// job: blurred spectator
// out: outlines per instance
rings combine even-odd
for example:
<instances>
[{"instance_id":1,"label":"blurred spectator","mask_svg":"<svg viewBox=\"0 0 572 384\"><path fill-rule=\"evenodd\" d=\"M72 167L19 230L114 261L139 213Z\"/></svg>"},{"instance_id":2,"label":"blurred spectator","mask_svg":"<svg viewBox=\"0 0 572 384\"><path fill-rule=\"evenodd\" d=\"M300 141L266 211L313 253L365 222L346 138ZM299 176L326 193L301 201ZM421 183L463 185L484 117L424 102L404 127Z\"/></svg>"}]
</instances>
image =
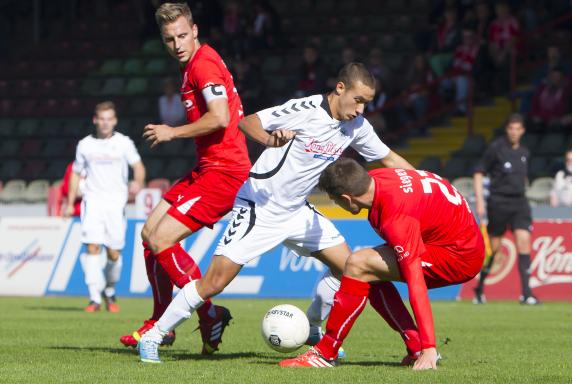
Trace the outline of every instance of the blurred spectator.
<instances>
[{"instance_id":1,"label":"blurred spectator","mask_svg":"<svg viewBox=\"0 0 572 384\"><path fill-rule=\"evenodd\" d=\"M553 207L564 206L572 207L572 150L568 150L565 154L565 164L564 169L558 171L555 176L553 188L551 192L550 199L551 204Z\"/></svg>"},{"instance_id":2,"label":"blurred spectator","mask_svg":"<svg viewBox=\"0 0 572 384\"><path fill-rule=\"evenodd\" d=\"M406 81L407 87L404 93L407 95L404 103L405 109L400 111L400 121L405 124L411 123L412 119L418 121L425 119L428 106L430 102L430 97L431 87L435 85L436 76L430 67L424 54L417 54L414 59L413 64L406 77ZM425 124L422 124L420 130L421 135L425 133Z\"/></svg>"},{"instance_id":3,"label":"blurred spectator","mask_svg":"<svg viewBox=\"0 0 572 384\"><path fill-rule=\"evenodd\" d=\"M553 129L572 124L572 116L568 109L570 94L562 69L558 67L552 69L545 84L539 86L533 97L532 106L532 117L536 130L543 131L548 127Z\"/></svg>"},{"instance_id":4,"label":"blurred spectator","mask_svg":"<svg viewBox=\"0 0 572 384\"><path fill-rule=\"evenodd\" d=\"M385 89L383 81L379 78L376 78L375 94L374 98L371 102L367 104L365 112L372 115L368 115L368 119L374 127L375 130L380 134L385 131L386 127L386 121L384 115L379 110L384 107L389 97ZM377 113L373 113L377 111Z\"/></svg>"},{"instance_id":5,"label":"blurred spectator","mask_svg":"<svg viewBox=\"0 0 572 384\"><path fill-rule=\"evenodd\" d=\"M244 40L245 20L241 12L241 8L236 1L228 1L225 6L223 18L223 24L222 31L224 35L223 42L225 46L225 51L227 51L230 56L241 56L244 52Z\"/></svg>"},{"instance_id":6,"label":"blurred spectator","mask_svg":"<svg viewBox=\"0 0 572 384\"><path fill-rule=\"evenodd\" d=\"M381 49L377 48L373 48L370 53L368 59L367 65L369 70L374 76L382 81L386 90L390 93L394 90L394 84L392 84L392 79L393 79L391 71L383 62L383 57Z\"/></svg>"},{"instance_id":7,"label":"blurred spectator","mask_svg":"<svg viewBox=\"0 0 572 384\"><path fill-rule=\"evenodd\" d=\"M336 61L335 70L327 80L327 87L330 89L334 89L337 81L337 75L341 68L347 64L354 62L362 61L357 58L355 50L353 47L348 45L343 48L340 55L339 60Z\"/></svg>"},{"instance_id":8,"label":"blurred spectator","mask_svg":"<svg viewBox=\"0 0 572 384\"><path fill-rule=\"evenodd\" d=\"M548 21L548 13L542 1L526 0L524 4L519 8L519 14L520 18L523 22L523 29L527 31L533 30L537 28L543 24Z\"/></svg>"},{"instance_id":9,"label":"blurred spectator","mask_svg":"<svg viewBox=\"0 0 572 384\"><path fill-rule=\"evenodd\" d=\"M540 66L536 71L533 82L533 86L540 86L544 82L545 82L551 70L558 67L564 71L564 75L567 76L570 74L570 66L565 61L562 56L560 47L556 44L549 44L546 49L546 57L547 61Z\"/></svg>"},{"instance_id":10,"label":"blurred spectator","mask_svg":"<svg viewBox=\"0 0 572 384\"><path fill-rule=\"evenodd\" d=\"M444 21L438 26L430 60L431 67L438 76L443 75L450 64L453 56L453 52L461 40L461 32L457 20L457 8L450 6L446 8L444 15Z\"/></svg>"},{"instance_id":11,"label":"blurred spectator","mask_svg":"<svg viewBox=\"0 0 572 384\"><path fill-rule=\"evenodd\" d=\"M296 94L299 97L320 93L325 91L328 75L326 67L319 55L317 48L310 44L309 46L305 47L303 53L303 61L300 67L299 74L299 79Z\"/></svg>"},{"instance_id":12,"label":"blurred spectator","mask_svg":"<svg viewBox=\"0 0 572 384\"><path fill-rule=\"evenodd\" d=\"M173 79L166 79L164 85L164 94L160 97L158 101L159 115L161 123L174 127L184 124L186 120L186 111L182 102L180 94L177 91L176 85Z\"/></svg>"},{"instance_id":13,"label":"blurred spectator","mask_svg":"<svg viewBox=\"0 0 572 384\"><path fill-rule=\"evenodd\" d=\"M254 15L252 28L252 32L254 39L254 46L255 50L269 48L273 48L281 44L282 34L280 19L277 13L268 1L264 0L259 0L254 5Z\"/></svg>"},{"instance_id":14,"label":"blurred spectator","mask_svg":"<svg viewBox=\"0 0 572 384\"><path fill-rule=\"evenodd\" d=\"M246 115L253 113L259 109L260 105L260 96L262 92L262 86L257 73L253 68L251 63L246 60L237 60L234 66L236 76L234 77L235 85L239 93L244 106L245 114Z\"/></svg>"},{"instance_id":15,"label":"blurred spectator","mask_svg":"<svg viewBox=\"0 0 572 384\"><path fill-rule=\"evenodd\" d=\"M510 58L512 54L516 54L516 40L520 32L518 20L511 14L510 8L507 2L503 1L497 3L495 8L497 17L491 24L489 28L489 51L492 62L496 70L496 80L495 84L498 91L506 91L509 87Z\"/></svg>"},{"instance_id":16,"label":"blurred spectator","mask_svg":"<svg viewBox=\"0 0 572 384\"><path fill-rule=\"evenodd\" d=\"M459 75L452 79L455 86L455 96L457 111L462 114L466 114L467 110L467 100L469 88L469 83L470 77L473 77L473 68L478 55L479 54L480 46L476 33L471 29L467 27L463 27L463 39L462 44L457 47L454 54L452 69L453 72L459 74Z\"/></svg>"}]
</instances>

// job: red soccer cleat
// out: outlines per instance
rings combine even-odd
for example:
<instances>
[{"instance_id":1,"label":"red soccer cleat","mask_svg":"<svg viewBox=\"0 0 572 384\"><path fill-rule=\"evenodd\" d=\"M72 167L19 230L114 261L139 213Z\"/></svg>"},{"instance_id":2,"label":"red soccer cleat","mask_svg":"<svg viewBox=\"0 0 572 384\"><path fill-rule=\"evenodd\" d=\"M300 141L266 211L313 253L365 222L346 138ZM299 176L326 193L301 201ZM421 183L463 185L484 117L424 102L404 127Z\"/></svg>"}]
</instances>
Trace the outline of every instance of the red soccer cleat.
<instances>
[{"instance_id":1,"label":"red soccer cleat","mask_svg":"<svg viewBox=\"0 0 572 384\"><path fill-rule=\"evenodd\" d=\"M90 302L88 306L84 308L84 311L90 313L100 311L101 307L100 304L98 304L94 302Z\"/></svg>"},{"instance_id":2,"label":"red soccer cleat","mask_svg":"<svg viewBox=\"0 0 572 384\"><path fill-rule=\"evenodd\" d=\"M229 310L222 306L214 305L216 316L205 321L201 320L199 322L199 327L203 343L202 354L205 355L209 355L218 350L218 346L222 341L222 336L225 329L229 324L232 317Z\"/></svg>"},{"instance_id":3,"label":"red soccer cleat","mask_svg":"<svg viewBox=\"0 0 572 384\"><path fill-rule=\"evenodd\" d=\"M116 313L120 312L120 308L118 304L117 305L115 296L108 297L104 295L104 298L106 306L107 311L112 313Z\"/></svg>"},{"instance_id":4,"label":"red soccer cleat","mask_svg":"<svg viewBox=\"0 0 572 384\"><path fill-rule=\"evenodd\" d=\"M325 358L314 348L310 348L308 351L302 354L295 358L283 360L278 364L282 367L309 368L331 368L335 367L337 363L336 360L329 360Z\"/></svg>"},{"instance_id":5,"label":"red soccer cleat","mask_svg":"<svg viewBox=\"0 0 572 384\"><path fill-rule=\"evenodd\" d=\"M120 341L124 346L129 347L136 348L139 341L143 335L153 327L156 321L154 320L145 320L143 326L136 331L129 335L125 335L120 337ZM163 339L162 346L170 346L174 343L176 335L174 331L167 333Z\"/></svg>"}]
</instances>

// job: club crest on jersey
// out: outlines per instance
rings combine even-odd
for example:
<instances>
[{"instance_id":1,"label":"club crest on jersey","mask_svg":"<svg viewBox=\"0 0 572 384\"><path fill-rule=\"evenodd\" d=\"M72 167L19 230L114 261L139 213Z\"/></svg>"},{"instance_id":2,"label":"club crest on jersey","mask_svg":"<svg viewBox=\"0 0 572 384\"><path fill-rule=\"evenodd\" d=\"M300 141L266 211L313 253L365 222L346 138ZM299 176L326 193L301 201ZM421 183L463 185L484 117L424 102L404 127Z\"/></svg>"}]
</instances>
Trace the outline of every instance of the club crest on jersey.
<instances>
[{"instance_id":1,"label":"club crest on jersey","mask_svg":"<svg viewBox=\"0 0 572 384\"><path fill-rule=\"evenodd\" d=\"M185 107L188 109L192 109L194 105L193 101L191 100L184 100Z\"/></svg>"}]
</instances>

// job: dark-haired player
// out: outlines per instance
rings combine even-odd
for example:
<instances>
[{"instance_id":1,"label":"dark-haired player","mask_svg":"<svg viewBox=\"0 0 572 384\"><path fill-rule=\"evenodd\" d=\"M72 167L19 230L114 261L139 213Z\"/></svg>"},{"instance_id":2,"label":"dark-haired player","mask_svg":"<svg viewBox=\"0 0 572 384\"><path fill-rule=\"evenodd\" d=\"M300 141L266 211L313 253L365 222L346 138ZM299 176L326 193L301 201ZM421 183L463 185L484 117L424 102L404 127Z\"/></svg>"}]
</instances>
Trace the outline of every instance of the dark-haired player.
<instances>
[{"instance_id":1,"label":"dark-haired player","mask_svg":"<svg viewBox=\"0 0 572 384\"><path fill-rule=\"evenodd\" d=\"M375 91L375 79L362 63L349 63L341 70L336 87L331 93L290 100L282 105L264 110L246 117L238 126L252 139L267 146L250 172L249 179L238 192L233 211L233 217L221 238L210 266L203 278L187 284L175 298L159 321L141 340L139 349L142 361L159 362L158 347L164 336L192 314L206 300L222 291L234 278L245 264L282 243L301 255L316 257L330 267L336 276L340 276L347 258L351 252L343 237L329 220L317 212L306 199L317 183L321 172L341 155L350 145L368 161L380 161L383 166L412 168L409 163L389 149L378 137L370 124L362 115L366 104L373 99ZM323 302L330 302L337 288L324 285Z\"/></svg>"},{"instance_id":2,"label":"dark-haired player","mask_svg":"<svg viewBox=\"0 0 572 384\"><path fill-rule=\"evenodd\" d=\"M416 325L395 289L393 296L382 296L390 316L384 316L392 328L404 335L418 335L420 343L415 355L410 359L414 369L435 369L438 358L436 348L433 319L427 289L467 282L478 273L484 259L484 244L480 231L465 199L445 180L431 172L397 169L379 169L368 172L353 159L341 159L328 167L320 177L320 185L339 206L356 215L362 209L369 209L369 223L388 244L371 249L363 249L351 255L347 261L339 290L336 294L333 307L326 326L326 334L317 345L296 358L282 361L280 365L284 367L334 367L337 352L372 293L388 285L392 286L391 281L403 281L407 284L411 306L416 320Z\"/></svg>"}]
</instances>

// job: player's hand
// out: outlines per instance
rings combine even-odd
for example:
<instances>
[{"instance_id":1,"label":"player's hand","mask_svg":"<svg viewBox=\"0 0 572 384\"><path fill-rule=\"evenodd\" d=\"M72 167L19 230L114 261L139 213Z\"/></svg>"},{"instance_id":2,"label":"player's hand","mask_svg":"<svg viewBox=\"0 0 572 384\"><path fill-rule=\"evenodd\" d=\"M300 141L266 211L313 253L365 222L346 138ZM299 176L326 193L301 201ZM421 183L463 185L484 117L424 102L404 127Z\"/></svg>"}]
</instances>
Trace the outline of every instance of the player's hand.
<instances>
[{"instance_id":1,"label":"player's hand","mask_svg":"<svg viewBox=\"0 0 572 384\"><path fill-rule=\"evenodd\" d=\"M438 354L435 348L428 348L422 350L421 354L416 361L413 366L413 370L420 370L437 369Z\"/></svg>"},{"instance_id":2,"label":"player's hand","mask_svg":"<svg viewBox=\"0 0 572 384\"><path fill-rule=\"evenodd\" d=\"M279 130L272 131L265 146L272 147L279 147L283 146L293 139L296 134L295 132L283 129L277 129Z\"/></svg>"},{"instance_id":3,"label":"player's hand","mask_svg":"<svg viewBox=\"0 0 572 384\"><path fill-rule=\"evenodd\" d=\"M174 128L170 127L171 126L161 124L161 125L149 124L145 126L143 136L150 143L151 149L160 143L171 141L174 137Z\"/></svg>"},{"instance_id":4,"label":"player's hand","mask_svg":"<svg viewBox=\"0 0 572 384\"><path fill-rule=\"evenodd\" d=\"M73 205L68 204L63 208L62 215L65 218L69 218L73 216L75 210Z\"/></svg>"},{"instance_id":5,"label":"player's hand","mask_svg":"<svg viewBox=\"0 0 572 384\"><path fill-rule=\"evenodd\" d=\"M130 195L135 196L142 188L142 186L136 181L134 180L129 183L129 189L128 187L129 193Z\"/></svg>"}]
</instances>

